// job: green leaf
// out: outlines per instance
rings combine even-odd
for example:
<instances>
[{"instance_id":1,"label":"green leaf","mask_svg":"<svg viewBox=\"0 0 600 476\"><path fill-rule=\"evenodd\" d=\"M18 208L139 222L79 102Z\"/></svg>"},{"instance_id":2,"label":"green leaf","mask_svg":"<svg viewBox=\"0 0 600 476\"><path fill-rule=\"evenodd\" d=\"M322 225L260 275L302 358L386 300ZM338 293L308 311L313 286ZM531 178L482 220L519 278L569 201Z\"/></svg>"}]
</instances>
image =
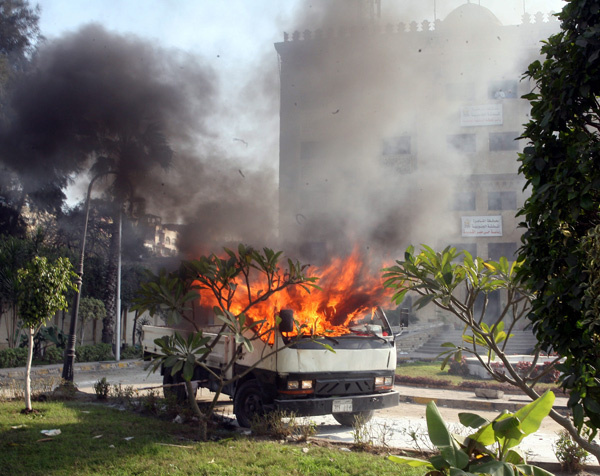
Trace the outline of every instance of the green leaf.
<instances>
[{"instance_id":1,"label":"green leaf","mask_svg":"<svg viewBox=\"0 0 600 476\"><path fill-rule=\"evenodd\" d=\"M471 471L478 474L488 474L492 476L516 476L513 469L513 465L500 461L491 461L470 467Z\"/></svg>"},{"instance_id":2,"label":"green leaf","mask_svg":"<svg viewBox=\"0 0 600 476\"><path fill-rule=\"evenodd\" d=\"M388 459L399 464L406 464L412 467L425 467L429 469L434 469L434 468L429 461L416 458L406 457L402 457L393 455L389 455Z\"/></svg>"},{"instance_id":3,"label":"green leaf","mask_svg":"<svg viewBox=\"0 0 600 476\"><path fill-rule=\"evenodd\" d=\"M554 474L547 471L542 468L533 465L525 464L521 464L516 466L519 471L523 474L529 476L554 476Z\"/></svg>"},{"instance_id":4,"label":"green leaf","mask_svg":"<svg viewBox=\"0 0 600 476\"><path fill-rule=\"evenodd\" d=\"M449 431L435 403L431 400L426 407L426 417L429 437L433 445L437 447L440 451L442 458L451 466L463 469L468 465L469 458L467 454L459 448L456 441Z\"/></svg>"},{"instance_id":5,"label":"green leaf","mask_svg":"<svg viewBox=\"0 0 600 476\"><path fill-rule=\"evenodd\" d=\"M507 438L512 440L516 440L520 441L526 435L521 429L521 423L518 418L514 417L509 417L504 419L492 422L492 426L495 433L497 439L500 438Z\"/></svg>"},{"instance_id":6,"label":"green leaf","mask_svg":"<svg viewBox=\"0 0 600 476\"><path fill-rule=\"evenodd\" d=\"M482 426L490 423L490 421L476 414L464 412L465 413L459 413L458 415L460 423L464 426L474 428L478 428Z\"/></svg>"}]
</instances>

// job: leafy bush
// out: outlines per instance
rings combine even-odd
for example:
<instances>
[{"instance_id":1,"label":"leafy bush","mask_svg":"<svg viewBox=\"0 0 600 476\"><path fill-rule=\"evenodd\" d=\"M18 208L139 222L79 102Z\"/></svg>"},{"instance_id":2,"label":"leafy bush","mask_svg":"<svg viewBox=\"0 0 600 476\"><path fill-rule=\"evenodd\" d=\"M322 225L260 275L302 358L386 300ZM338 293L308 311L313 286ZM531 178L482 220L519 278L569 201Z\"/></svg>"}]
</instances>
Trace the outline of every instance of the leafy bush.
<instances>
[{"instance_id":1,"label":"leafy bush","mask_svg":"<svg viewBox=\"0 0 600 476\"><path fill-rule=\"evenodd\" d=\"M0 350L0 368L22 367L26 365L27 353L27 348L15 348L13 349L6 349Z\"/></svg>"},{"instance_id":2,"label":"leafy bush","mask_svg":"<svg viewBox=\"0 0 600 476\"><path fill-rule=\"evenodd\" d=\"M121 351L121 358L124 359L134 359L141 358L142 354L141 347L139 346L126 346L128 347L124 347Z\"/></svg>"},{"instance_id":3,"label":"leafy bush","mask_svg":"<svg viewBox=\"0 0 600 476\"><path fill-rule=\"evenodd\" d=\"M114 360L114 356L112 352L112 346L109 344L96 344L90 345L80 346L76 348L76 362L89 362ZM27 348L16 348L14 349L6 349L0 350L0 368L5 368L22 367L26 365L27 352ZM43 357L39 363L50 364L62 363L64 359L63 350L53 346L47 348ZM134 355L133 351L126 355ZM130 356L122 358L133 358Z\"/></svg>"},{"instance_id":4,"label":"leafy bush","mask_svg":"<svg viewBox=\"0 0 600 476\"><path fill-rule=\"evenodd\" d=\"M61 363L64 361L64 349L53 346L46 348L43 358L43 362L48 364L52 364Z\"/></svg>"},{"instance_id":5,"label":"leafy bush","mask_svg":"<svg viewBox=\"0 0 600 476\"><path fill-rule=\"evenodd\" d=\"M517 447L525 437L537 431L542 421L551 411L555 398L553 392L546 392L544 395L513 413L504 411L491 421L473 413L460 413L459 418L462 425L475 432L464 438L459 438L450 432L434 402L428 404L425 410L430 441L440 450L428 460L407 457L389 456L390 460L415 467L421 467L429 470L428 474L442 475L465 474L502 474L506 475L523 474L538 476L551 476L547 471L529 464L522 453Z\"/></svg>"},{"instance_id":6,"label":"leafy bush","mask_svg":"<svg viewBox=\"0 0 600 476\"><path fill-rule=\"evenodd\" d=\"M559 433L559 437L553 445L553 449L556 457L564 471L576 473L583 469L583 465L589 454L576 443L572 439L569 433L565 429Z\"/></svg>"},{"instance_id":7,"label":"leafy bush","mask_svg":"<svg viewBox=\"0 0 600 476\"><path fill-rule=\"evenodd\" d=\"M110 385L107 381L105 377L102 377L102 379L98 380L93 386L97 399L102 400L106 400L108 397L110 389Z\"/></svg>"},{"instance_id":8,"label":"leafy bush","mask_svg":"<svg viewBox=\"0 0 600 476\"><path fill-rule=\"evenodd\" d=\"M88 345L80 346L76 348L76 362L90 362L101 361L114 360L114 356L112 352L112 347L110 344L98 343L100 344Z\"/></svg>"},{"instance_id":9,"label":"leafy bush","mask_svg":"<svg viewBox=\"0 0 600 476\"><path fill-rule=\"evenodd\" d=\"M452 360L450 361L448 369L448 375L455 375L464 377L470 375L470 374L466 359L463 356L460 361Z\"/></svg>"}]
</instances>

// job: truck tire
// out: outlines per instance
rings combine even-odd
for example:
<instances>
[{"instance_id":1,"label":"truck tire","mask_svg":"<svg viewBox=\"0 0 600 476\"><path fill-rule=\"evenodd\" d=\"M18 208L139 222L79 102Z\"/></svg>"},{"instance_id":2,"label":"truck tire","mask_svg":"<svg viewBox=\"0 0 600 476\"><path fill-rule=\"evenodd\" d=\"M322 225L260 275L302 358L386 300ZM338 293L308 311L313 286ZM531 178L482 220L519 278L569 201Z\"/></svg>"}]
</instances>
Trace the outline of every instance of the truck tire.
<instances>
[{"instance_id":1,"label":"truck tire","mask_svg":"<svg viewBox=\"0 0 600 476\"><path fill-rule=\"evenodd\" d=\"M343 426L350 427L354 427L357 417L360 423L365 423L371 420L374 414L374 410L368 410L370 411L365 411L342 413L336 413L332 414L335 420Z\"/></svg>"},{"instance_id":2,"label":"truck tire","mask_svg":"<svg viewBox=\"0 0 600 476\"><path fill-rule=\"evenodd\" d=\"M256 380L250 380L242 383L235 395L234 402L234 412L239 425L243 427L249 428L254 418L262 415L265 413L264 404L264 398L262 390L259 384Z\"/></svg>"},{"instance_id":3,"label":"truck tire","mask_svg":"<svg viewBox=\"0 0 600 476\"><path fill-rule=\"evenodd\" d=\"M183 403L187 402L187 392L184 384L171 387L163 387L163 393L165 398L174 398L179 403ZM171 375L170 368L164 370L163 379L163 385L170 385L178 383L184 383L180 373L176 374L175 376Z\"/></svg>"}]
</instances>

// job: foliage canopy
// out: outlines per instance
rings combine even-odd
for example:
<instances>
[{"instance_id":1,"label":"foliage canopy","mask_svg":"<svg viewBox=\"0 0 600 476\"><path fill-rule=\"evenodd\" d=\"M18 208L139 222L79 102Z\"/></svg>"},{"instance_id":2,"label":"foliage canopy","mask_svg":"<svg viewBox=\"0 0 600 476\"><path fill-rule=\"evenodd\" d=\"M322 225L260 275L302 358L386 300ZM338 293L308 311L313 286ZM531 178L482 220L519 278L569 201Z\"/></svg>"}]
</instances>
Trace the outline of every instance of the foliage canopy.
<instances>
[{"instance_id":1,"label":"foliage canopy","mask_svg":"<svg viewBox=\"0 0 600 476\"><path fill-rule=\"evenodd\" d=\"M520 171L525 177L532 193L518 214L524 219L521 224L525 229L520 257L525 260L519 275L534 294L530 316L538 340L544 350L556 352L566 359L561 369L564 374L563 384L571 393L569 404L573 411L576 424L580 430L584 424L596 429L600 427L600 333L600 315L591 311L590 287L597 287L597 271L591 267L598 254L589 254L598 238L598 232L589 233L599 224L600 172L598 161L600 150L600 103L600 5L596 2L575 0L568 2L558 17L561 21L561 31L547 40L540 50L545 59L533 62L525 74L535 85L535 90L523 97L531 102L531 118L522 137L528 140L528 145L520 156Z\"/></svg>"}]
</instances>

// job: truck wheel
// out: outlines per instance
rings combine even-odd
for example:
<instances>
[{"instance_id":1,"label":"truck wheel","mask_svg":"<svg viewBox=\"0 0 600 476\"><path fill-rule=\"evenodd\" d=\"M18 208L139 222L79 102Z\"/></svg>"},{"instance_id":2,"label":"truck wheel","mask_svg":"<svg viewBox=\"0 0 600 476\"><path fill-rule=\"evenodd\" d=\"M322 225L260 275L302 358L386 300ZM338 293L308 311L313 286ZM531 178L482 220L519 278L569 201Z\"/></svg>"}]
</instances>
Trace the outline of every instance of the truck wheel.
<instances>
[{"instance_id":1,"label":"truck wheel","mask_svg":"<svg viewBox=\"0 0 600 476\"><path fill-rule=\"evenodd\" d=\"M342 413L336 413L332 414L335 420L343 426L354 427L356 421L358 418L359 423L365 423L371 420L374 414L374 409L369 411L365 411Z\"/></svg>"},{"instance_id":2,"label":"truck wheel","mask_svg":"<svg viewBox=\"0 0 600 476\"><path fill-rule=\"evenodd\" d=\"M187 402L187 392L184 384L171 387L163 387L163 393L165 398L175 398L178 403L183 403ZM183 379L182 379L180 374L176 374L175 376L171 375L170 368L169 369L165 369L163 377L163 385L170 385L178 383L183 383Z\"/></svg>"},{"instance_id":3,"label":"truck wheel","mask_svg":"<svg viewBox=\"0 0 600 476\"><path fill-rule=\"evenodd\" d=\"M234 404L234 410L238 424L242 427L250 427L253 419L257 416L263 415L265 412L263 404L264 400L263 393L260 386L256 380L250 380L243 383L237 391L235 395Z\"/></svg>"}]
</instances>

